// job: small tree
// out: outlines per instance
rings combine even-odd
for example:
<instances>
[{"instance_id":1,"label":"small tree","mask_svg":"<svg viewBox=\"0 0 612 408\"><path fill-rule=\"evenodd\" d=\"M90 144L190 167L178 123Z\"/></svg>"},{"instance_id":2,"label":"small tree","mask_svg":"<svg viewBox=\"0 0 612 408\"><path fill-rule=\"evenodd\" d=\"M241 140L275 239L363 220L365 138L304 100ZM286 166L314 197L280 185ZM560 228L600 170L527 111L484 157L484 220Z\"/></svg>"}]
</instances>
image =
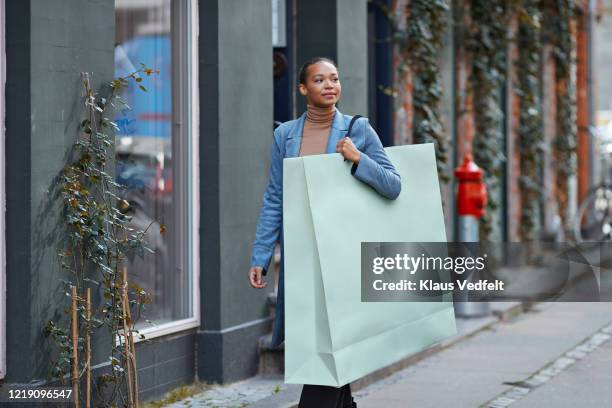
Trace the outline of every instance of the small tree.
<instances>
[{"instance_id":1,"label":"small tree","mask_svg":"<svg viewBox=\"0 0 612 408\"><path fill-rule=\"evenodd\" d=\"M145 230L136 230L130 227L131 216L127 215L130 205L119 192L126 187L117 183L107 171L107 165L114 163L114 134L120 128L110 119L117 108L130 108L120 93L129 86L136 85L144 92L143 78L160 73L142 64L141 68L126 76L114 79L105 91L108 96L104 97L92 90L88 73L83 75L84 113L70 157L69 164L64 167L60 180L60 186L66 235L63 247L58 254L61 268L69 277L63 281L67 295L71 297L77 323L72 325L72 332L53 321L48 322L45 331L56 344L59 350L58 358L52 364L52 375L64 383L66 375L72 370L73 385L82 383L81 377L85 374L85 402L88 407L92 398L90 394L91 374L91 337L98 329L106 329L110 335L109 354L110 372L99 376L94 382L95 406L113 407L118 406L138 406L137 369L133 341L133 334L145 337L134 328L151 296L136 284L128 284L126 258L152 250L146 246L145 237L148 230L156 221L151 222ZM101 297L99 304L92 306L91 289L97 290ZM162 235L166 229L163 225L158 224ZM82 399L75 395L75 401Z\"/></svg>"}]
</instances>

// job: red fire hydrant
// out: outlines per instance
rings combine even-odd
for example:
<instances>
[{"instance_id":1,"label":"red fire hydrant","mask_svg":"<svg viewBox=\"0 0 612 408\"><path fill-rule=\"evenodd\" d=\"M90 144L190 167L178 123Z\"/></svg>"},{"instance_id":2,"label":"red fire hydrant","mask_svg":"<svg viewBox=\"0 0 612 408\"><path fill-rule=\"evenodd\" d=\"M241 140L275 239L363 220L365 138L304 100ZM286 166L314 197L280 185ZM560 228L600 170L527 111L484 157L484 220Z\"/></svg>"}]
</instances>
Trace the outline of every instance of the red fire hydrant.
<instances>
[{"instance_id":1,"label":"red fire hydrant","mask_svg":"<svg viewBox=\"0 0 612 408\"><path fill-rule=\"evenodd\" d=\"M479 242L479 219L484 215L487 202L487 194L486 187L483 181L483 170L475 164L471 153L465 153L463 163L455 169L454 174L458 181L457 193L458 230L457 234L459 242ZM471 317L484 316L490 314L490 308L488 302L470 302L467 291L457 291L453 293L455 314L460 317ZM465 273L460 278L475 283L478 279L478 271L473 270Z\"/></svg>"},{"instance_id":2,"label":"red fire hydrant","mask_svg":"<svg viewBox=\"0 0 612 408\"><path fill-rule=\"evenodd\" d=\"M459 216L472 216L478 218L482 217L485 213L485 209L487 202L487 194L486 187L483 181L483 170L475 164L471 153L465 153L463 164L459 166L455 169L454 174L458 181L457 194L457 211Z\"/></svg>"}]
</instances>

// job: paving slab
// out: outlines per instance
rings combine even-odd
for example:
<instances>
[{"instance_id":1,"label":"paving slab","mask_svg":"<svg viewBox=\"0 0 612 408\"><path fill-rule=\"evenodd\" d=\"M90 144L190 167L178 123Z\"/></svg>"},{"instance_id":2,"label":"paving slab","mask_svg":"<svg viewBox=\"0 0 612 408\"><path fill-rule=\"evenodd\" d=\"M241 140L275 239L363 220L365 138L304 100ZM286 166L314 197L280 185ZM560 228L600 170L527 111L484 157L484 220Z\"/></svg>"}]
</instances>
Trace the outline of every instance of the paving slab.
<instances>
[{"instance_id":1,"label":"paving slab","mask_svg":"<svg viewBox=\"0 0 612 408\"><path fill-rule=\"evenodd\" d=\"M612 407L612 341L609 341L546 383L513 404L512 408L544 408L548 407L563 408L574 408L578 406L582 408L593 408Z\"/></svg>"},{"instance_id":2,"label":"paving slab","mask_svg":"<svg viewBox=\"0 0 612 408\"><path fill-rule=\"evenodd\" d=\"M532 312L523 314L513 321L499 323L432 356L382 381L371 385L355 393L360 408L377 407L394 408L414 406L421 408L436 407L478 407L510 388L509 383L522 380L543 367L612 321L612 303L550 303L536 305Z\"/></svg>"}]
</instances>

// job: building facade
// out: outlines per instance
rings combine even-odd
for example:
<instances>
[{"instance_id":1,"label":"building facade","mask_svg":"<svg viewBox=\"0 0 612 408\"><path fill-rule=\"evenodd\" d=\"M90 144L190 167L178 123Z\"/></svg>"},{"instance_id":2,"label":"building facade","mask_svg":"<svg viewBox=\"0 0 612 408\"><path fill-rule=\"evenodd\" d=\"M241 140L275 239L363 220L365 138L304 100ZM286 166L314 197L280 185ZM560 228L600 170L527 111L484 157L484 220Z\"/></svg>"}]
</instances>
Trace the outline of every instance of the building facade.
<instances>
[{"instance_id":1,"label":"building facade","mask_svg":"<svg viewBox=\"0 0 612 408\"><path fill-rule=\"evenodd\" d=\"M132 224L137 229L159 219L168 229L166 234L149 233L147 239L156 253L128 264L129 275L151 293L152 303L147 306L147 320L138 327L148 340L136 343L142 397L148 399L195 379L227 383L257 374L259 339L270 331L272 321L267 311L268 292L251 289L246 278L258 212L267 176L273 127L275 83L273 63L274 50L291 54L290 68L278 71L277 78L285 81L284 100L276 103L285 107L284 120L303 107L291 90L297 60L324 54L336 59L343 69L345 92L342 109L348 112L367 112L366 26L353 23L366 20L366 0L309 2L190 0L63 0L58 2L2 0L2 38L7 42L2 60L6 68L6 85L1 108L5 107L6 149L3 153L3 189L6 193L6 237L4 242L6 290L1 299L7 315L0 345L7 344L0 368L5 383L45 383L49 377L49 361L56 351L43 332L47 320L61 320L65 302L56 250L61 243L61 204L53 192L80 123L83 72L89 75L95 89L138 68L141 62L161 72L148 80L148 93L128 91L126 98L132 109L117 112L115 180L127 186L127 199L135 210ZM93 366L102 371L109 368L103 345L109 338L94 338Z\"/></svg>"},{"instance_id":2,"label":"building facade","mask_svg":"<svg viewBox=\"0 0 612 408\"><path fill-rule=\"evenodd\" d=\"M82 73L88 72L96 89L144 64L161 72L147 80L148 92L128 91L126 97L132 108L116 114L115 179L127 187L126 198L134 209L133 226L138 229L157 219L169 228L166 234L150 233L147 237L156 253L128 264L130 276L153 295L144 321L139 327L147 340L136 343L142 397L147 400L195 379L225 384L257 374L260 339L272 330L267 298L274 288L252 290L247 280L251 247L267 176L274 123L292 119L304 111L305 103L296 93L297 71L302 62L316 56L329 56L338 63L344 89L339 109L346 113L368 115L385 145L411 143L411 106L409 81L398 81L396 70L397 48L388 40L392 27L376 2L401 11L406 1L319 0L0 0L2 61L0 113L4 119L0 149L1 200L7 204L0 214L0 269L0 382L18 383L47 382L53 346L42 332L47 321L60 319L66 303L56 251L61 242L61 204L53 192L80 124ZM465 147L474 134L469 120L459 114L457 101L465 84L464 61L457 57L456 31L449 29L440 62L445 93L441 109L452 149L450 169L459 164ZM520 201L514 194L513 157L510 153L502 212L501 240L515 240ZM454 182L442 186L448 239L455 239ZM93 363L97 370L109 369L103 343L113 339L95 338ZM515 139L512 128L516 116L511 99L505 106L508 147ZM582 169L588 168L590 153L581 152ZM387 91L401 83L398 97ZM547 212L543 224L555 218ZM607 55L597 50L598 62Z\"/></svg>"}]
</instances>

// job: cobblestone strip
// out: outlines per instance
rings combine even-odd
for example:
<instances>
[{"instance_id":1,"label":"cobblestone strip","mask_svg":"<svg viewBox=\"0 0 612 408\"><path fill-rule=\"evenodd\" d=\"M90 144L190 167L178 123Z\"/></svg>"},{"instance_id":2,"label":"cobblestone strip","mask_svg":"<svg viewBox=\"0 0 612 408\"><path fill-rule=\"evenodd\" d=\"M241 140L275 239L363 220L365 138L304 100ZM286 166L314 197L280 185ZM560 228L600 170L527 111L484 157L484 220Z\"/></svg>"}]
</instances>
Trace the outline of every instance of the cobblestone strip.
<instances>
[{"instance_id":1,"label":"cobblestone strip","mask_svg":"<svg viewBox=\"0 0 612 408\"><path fill-rule=\"evenodd\" d=\"M164 408L242 408L254 403L265 398L278 393L287 387L283 382L283 377L276 378L255 378L235 383L222 386L218 386L201 393L172 404Z\"/></svg>"},{"instance_id":2,"label":"cobblestone strip","mask_svg":"<svg viewBox=\"0 0 612 408\"><path fill-rule=\"evenodd\" d=\"M605 343L612 339L612 324L609 324L594 334L589 337L574 348L568 351L549 364L526 379L526 380L511 384L513 387L504 392L494 399L482 405L481 408L505 408L516 402L535 389L541 386L552 379L563 371L572 366Z\"/></svg>"}]
</instances>

